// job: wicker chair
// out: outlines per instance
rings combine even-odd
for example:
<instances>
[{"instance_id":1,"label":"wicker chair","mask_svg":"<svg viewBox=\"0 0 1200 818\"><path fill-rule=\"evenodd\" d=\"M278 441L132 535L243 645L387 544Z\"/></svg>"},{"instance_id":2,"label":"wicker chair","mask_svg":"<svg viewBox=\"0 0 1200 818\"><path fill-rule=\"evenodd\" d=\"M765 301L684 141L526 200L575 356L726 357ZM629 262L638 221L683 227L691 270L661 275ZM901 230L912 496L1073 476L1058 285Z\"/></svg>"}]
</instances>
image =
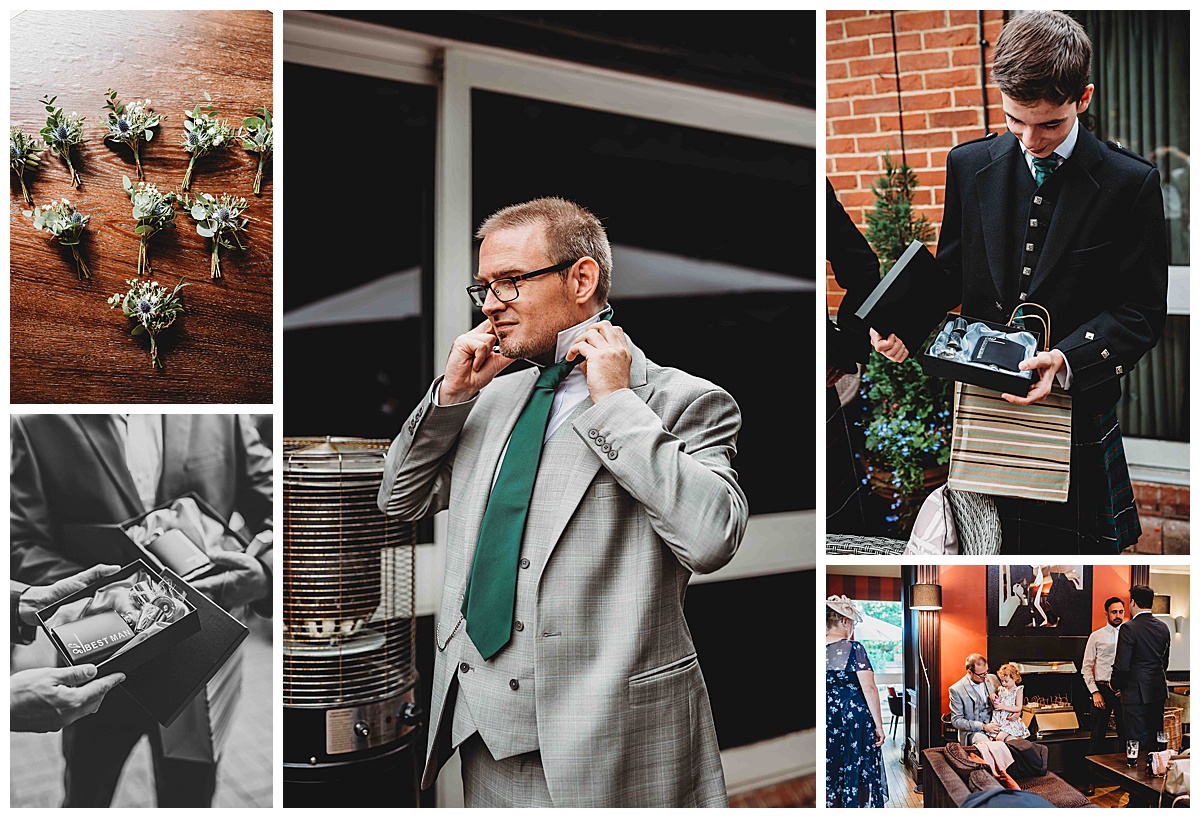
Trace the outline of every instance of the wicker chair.
<instances>
[{"instance_id":1,"label":"wicker chair","mask_svg":"<svg viewBox=\"0 0 1200 818\"><path fill-rule=\"evenodd\" d=\"M1000 523L994 502L990 496L969 492L949 490L948 494L959 540L959 553L966 555L996 555L1000 553ZM839 534L829 534L826 538L826 553L844 555L898 555L903 553L907 543L902 540L879 537Z\"/></svg>"}]
</instances>

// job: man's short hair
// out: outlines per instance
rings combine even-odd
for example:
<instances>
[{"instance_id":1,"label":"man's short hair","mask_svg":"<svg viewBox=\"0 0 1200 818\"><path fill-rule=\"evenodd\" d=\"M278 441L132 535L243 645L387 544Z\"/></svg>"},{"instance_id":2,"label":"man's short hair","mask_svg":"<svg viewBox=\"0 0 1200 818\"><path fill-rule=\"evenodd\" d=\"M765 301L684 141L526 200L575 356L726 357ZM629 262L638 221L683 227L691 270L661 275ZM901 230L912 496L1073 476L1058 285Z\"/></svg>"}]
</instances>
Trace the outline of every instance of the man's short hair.
<instances>
[{"instance_id":1,"label":"man's short hair","mask_svg":"<svg viewBox=\"0 0 1200 818\"><path fill-rule=\"evenodd\" d=\"M973 671L976 663L981 660L986 663L986 657L978 653L971 653L966 657L965 664L965 668L970 671Z\"/></svg>"},{"instance_id":2,"label":"man's short hair","mask_svg":"<svg viewBox=\"0 0 1200 818\"><path fill-rule=\"evenodd\" d=\"M1121 598L1115 597L1111 597L1105 601L1103 609L1107 613L1110 607L1114 604L1121 604L1124 608L1124 602Z\"/></svg>"},{"instance_id":3,"label":"man's short hair","mask_svg":"<svg viewBox=\"0 0 1200 818\"><path fill-rule=\"evenodd\" d=\"M1154 590L1149 586L1143 585L1135 585L1130 588L1130 595L1131 599L1140 609L1147 610L1151 610L1153 605Z\"/></svg>"},{"instance_id":4,"label":"man's short hair","mask_svg":"<svg viewBox=\"0 0 1200 818\"><path fill-rule=\"evenodd\" d=\"M474 237L481 240L493 232L537 223L543 225L547 252L554 264L588 256L595 260L600 270L594 297L598 305L606 304L611 283L612 265L611 248L604 228L598 218L585 208L571 201L556 197L545 197L502 208L483 221Z\"/></svg>"},{"instance_id":5,"label":"man's short hair","mask_svg":"<svg viewBox=\"0 0 1200 818\"><path fill-rule=\"evenodd\" d=\"M1044 100L1054 105L1079 101L1088 86L1092 53L1091 41L1082 26L1066 14L1056 11L1027 11L1016 16L1004 26L996 43L993 55L993 80L1005 95L1019 102L1032 103Z\"/></svg>"}]
</instances>

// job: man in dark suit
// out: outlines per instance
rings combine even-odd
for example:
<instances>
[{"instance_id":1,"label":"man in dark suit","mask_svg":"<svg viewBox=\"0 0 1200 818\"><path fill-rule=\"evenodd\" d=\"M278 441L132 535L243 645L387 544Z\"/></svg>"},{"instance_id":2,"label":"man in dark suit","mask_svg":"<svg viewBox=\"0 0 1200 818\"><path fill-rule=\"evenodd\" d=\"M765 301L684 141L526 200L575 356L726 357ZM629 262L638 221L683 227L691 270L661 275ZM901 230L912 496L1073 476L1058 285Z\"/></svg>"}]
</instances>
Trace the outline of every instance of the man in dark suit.
<instances>
[{"instance_id":1,"label":"man in dark suit","mask_svg":"<svg viewBox=\"0 0 1200 818\"><path fill-rule=\"evenodd\" d=\"M867 362L872 347L867 329L854 314L880 280L880 263L871 247L840 204L828 179L826 185L826 255L836 280L846 292L839 306L837 324L826 318L827 399L826 416L827 454L826 461L827 531L838 533L866 533L867 525L860 490L864 474L858 464L856 447L863 434L853 431L852 419L843 408L842 397L847 390L846 384L838 385L843 378L852 378L849 384L857 383L858 364Z\"/></svg>"},{"instance_id":2,"label":"man in dark suit","mask_svg":"<svg viewBox=\"0 0 1200 818\"><path fill-rule=\"evenodd\" d=\"M272 546L272 460L248 417L234 415L15 415L12 420L11 507L11 578L42 586L86 568L71 549L71 527L122 522L193 490L227 520L237 511L244 517L246 536L255 538L248 553L231 551L209 555L224 571L192 584L236 616L247 603L266 616L270 613ZM171 728L163 729L121 689L111 692L97 712L63 730L63 751L66 763L64 806L109 806L126 757L142 735L149 735L155 771L158 806L210 806L216 783L216 761L198 761L191 737L198 728L208 729L210 714L234 705L240 689L240 658L235 654L209 685L220 702L211 704L201 693ZM113 554L106 562L122 562L122 555Z\"/></svg>"},{"instance_id":3,"label":"man in dark suit","mask_svg":"<svg viewBox=\"0 0 1200 818\"><path fill-rule=\"evenodd\" d=\"M1157 733L1163 729L1164 708L1167 697L1166 670L1169 660L1171 632L1167 625L1156 618L1151 611L1154 593L1149 586L1137 585L1130 589L1130 605L1131 619L1119 628L1111 681L1112 688L1119 692L1127 738L1139 741L1141 757L1148 759L1148 752L1157 749Z\"/></svg>"},{"instance_id":4,"label":"man in dark suit","mask_svg":"<svg viewBox=\"0 0 1200 818\"><path fill-rule=\"evenodd\" d=\"M1088 82L1092 47L1085 31L1066 14L1033 10L1017 15L1004 27L994 50L993 78L999 87L1009 132L958 145L947 157L945 203L937 256L946 273L945 287L931 297L948 310L961 301L963 315L1004 323L1024 304L1044 306L1050 314L1049 347L1021 367L1038 371L1027 397L1004 396L1015 405L1043 401L1054 383L1067 390L1073 400L1070 490L1066 504L998 498L1005 553L1043 553L1051 545L1056 553L1115 553L1137 542L1141 532L1114 408L1121 393L1120 380L1160 338L1166 317L1167 247L1159 173L1151 163L1114 142L1101 142L1078 122L1092 100L1094 86ZM876 342L876 349L893 358L924 339ZM1020 315L1040 314L1029 306ZM1036 320L1028 327L1043 330Z\"/></svg>"}]
</instances>

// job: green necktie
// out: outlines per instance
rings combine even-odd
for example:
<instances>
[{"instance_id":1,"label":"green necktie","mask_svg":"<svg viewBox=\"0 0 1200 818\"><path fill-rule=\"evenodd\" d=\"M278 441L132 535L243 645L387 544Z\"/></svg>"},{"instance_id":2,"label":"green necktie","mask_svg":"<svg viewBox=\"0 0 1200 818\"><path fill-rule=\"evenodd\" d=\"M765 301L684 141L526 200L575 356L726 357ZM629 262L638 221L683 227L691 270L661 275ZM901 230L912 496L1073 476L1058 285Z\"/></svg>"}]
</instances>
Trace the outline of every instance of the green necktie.
<instances>
[{"instance_id":1,"label":"green necktie","mask_svg":"<svg viewBox=\"0 0 1200 818\"><path fill-rule=\"evenodd\" d=\"M1057 153L1052 153L1049 157L1043 158L1033 158L1033 163L1035 171L1035 182L1040 188L1053 172L1057 169L1059 157Z\"/></svg>"},{"instance_id":2,"label":"green necktie","mask_svg":"<svg viewBox=\"0 0 1200 818\"><path fill-rule=\"evenodd\" d=\"M500 471L487 502L470 576L461 610L466 618L466 631L484 659L488 660L509 642L513 623L518 560L523 533L555 391L574 366L582 360L581 356L570 362L564 361L545 368L536 382L532 395L513 429Z\"/></svg>"}]
</instances>

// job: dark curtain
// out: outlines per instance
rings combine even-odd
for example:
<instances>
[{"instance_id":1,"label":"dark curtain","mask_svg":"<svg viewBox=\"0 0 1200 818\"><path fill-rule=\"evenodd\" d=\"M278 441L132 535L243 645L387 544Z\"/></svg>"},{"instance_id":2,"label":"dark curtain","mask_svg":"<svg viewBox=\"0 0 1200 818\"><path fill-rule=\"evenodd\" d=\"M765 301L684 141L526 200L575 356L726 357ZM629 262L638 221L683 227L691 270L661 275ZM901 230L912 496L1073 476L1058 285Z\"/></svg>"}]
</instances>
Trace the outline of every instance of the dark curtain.
<instances>
[{"instance_id":1,"label":"dark curtain","mask_svg":"<svg viewBox=\"0 0 1200 818\"><path fill-rule=\"evenodd\" d=\"M1116 141L1155 163L1161 174L1169 245L1169 263L1174 266L1190 266L1189 14L1185 11L1072 11L1094 42L1092 80L1096 87L1094 99L1084 120L1099 138ZM1169 317L1164 336L1125 379L1124 394L1118 408L1122 429L1127 436L1180 441L1189 440L1188 315Z\"/></svg>"}]
</instances>

